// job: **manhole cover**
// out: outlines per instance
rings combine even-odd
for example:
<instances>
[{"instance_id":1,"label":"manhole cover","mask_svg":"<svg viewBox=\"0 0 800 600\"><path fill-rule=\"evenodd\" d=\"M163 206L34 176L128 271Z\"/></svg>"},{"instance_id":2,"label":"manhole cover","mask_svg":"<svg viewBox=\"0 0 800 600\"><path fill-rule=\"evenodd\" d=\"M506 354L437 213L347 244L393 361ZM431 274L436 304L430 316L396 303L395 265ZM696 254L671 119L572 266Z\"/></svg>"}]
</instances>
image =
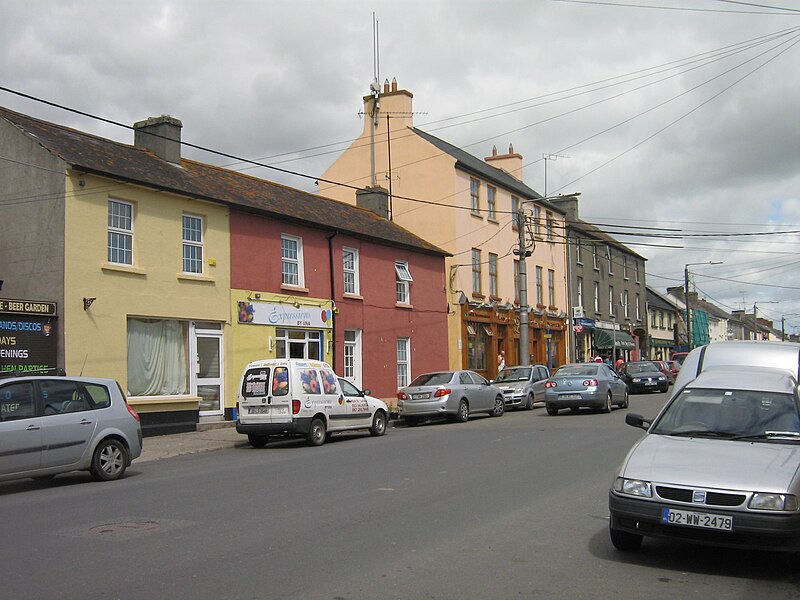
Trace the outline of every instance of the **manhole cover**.
<instances>
[{"instance_id":1,"label":"manhole cover","mask_svg":"<svg viewBox=\"0 0 800 600\"><path fill-rule=\"evenodd\" d=\"M127 535L135 532L140 533L148 531L152 531L160 528L159 522L152 520L144 520L142 521L131 521L106 524L90 528L90 534L110 537L121 534Z\"/></svg>"},{"instance_id":2,"label":"manhole cover","mask_svg":"<svg viewBox=\"0 0 800 600\"><path fill-rule=\"evenodd\" d=\"M143 517L127 516L115 521L109 522L96 521L85 525L56 532L57 534L75 537L90 538L97 540L105 540L113 542L122 541L153 534L160 534L167 531L196 526L197 522L171 519L156 519Z\"/></svg>"}]
</instances>

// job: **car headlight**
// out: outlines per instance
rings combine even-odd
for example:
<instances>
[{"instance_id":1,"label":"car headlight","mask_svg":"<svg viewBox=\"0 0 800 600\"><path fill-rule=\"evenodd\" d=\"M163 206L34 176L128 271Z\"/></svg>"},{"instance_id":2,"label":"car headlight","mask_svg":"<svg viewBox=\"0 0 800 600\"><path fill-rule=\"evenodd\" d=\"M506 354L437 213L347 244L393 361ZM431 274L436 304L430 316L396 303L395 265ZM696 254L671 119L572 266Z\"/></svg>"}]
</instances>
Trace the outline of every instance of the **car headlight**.
<instances>
[{"instance_id":1,"label":"car headlight","mask_svg":"<svg viewBox=\"0 0 800 600\"><path fill-rule=\"evenodd\" d=\"M748 507L752 509L780 511L798 511L798 500L796 496L789 494L761 493L756 493L752 494Z\"/></svg>"},{"instance_id":2,"label":"car headlight","mask_svg":"<svg viewBox=\"0 0 800 600\"><path fill-rule=\"evenodd\" d=\"M634 479L629 479L621 477L617 477L614 482L613 489L617 492L623 494L648 498L652 498L651 482Z\"/></svg>"}]
</instances>

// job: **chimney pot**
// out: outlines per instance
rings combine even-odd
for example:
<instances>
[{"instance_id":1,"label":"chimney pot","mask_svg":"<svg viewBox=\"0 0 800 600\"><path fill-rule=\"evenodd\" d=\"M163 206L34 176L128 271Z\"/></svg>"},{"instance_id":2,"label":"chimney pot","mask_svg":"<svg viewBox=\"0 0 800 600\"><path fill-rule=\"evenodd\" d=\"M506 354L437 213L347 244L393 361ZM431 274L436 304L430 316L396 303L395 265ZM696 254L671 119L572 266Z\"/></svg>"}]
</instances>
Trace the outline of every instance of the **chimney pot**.
<instances>
[{"instance_id":1,"label":"chimney pot","mask_svg":"<svg viewBox=\"0 0 800 600\"><path fill-rule=\"evenodd\" d=\"M389 83L388 78L387 78L384 83L384 93L388 93L390 89L389 87Z\"/></svg>"},{"instance_id":2,"label":"chimney pot","mask_svg":"<svg viewBox=\"0 0 800 600\"><path fill-rule=\"evenodd\" d=\"M397 91L397 83L396 78L393 77L391 88L392 93Z\"/></svg>"},{"instance_id":3,"label":"chimney pot","mask_svg":"<svg viewBox=\"0 0 800 600\"><path fill-rule=\"evenodd\" d=\"M176 164L180 164L181 158L181 134L182 122L178 119L165 114L158 117L152 117L142 121L134 123L134 147L147 150L164 160Z\"/></svg>"}]
</instances>

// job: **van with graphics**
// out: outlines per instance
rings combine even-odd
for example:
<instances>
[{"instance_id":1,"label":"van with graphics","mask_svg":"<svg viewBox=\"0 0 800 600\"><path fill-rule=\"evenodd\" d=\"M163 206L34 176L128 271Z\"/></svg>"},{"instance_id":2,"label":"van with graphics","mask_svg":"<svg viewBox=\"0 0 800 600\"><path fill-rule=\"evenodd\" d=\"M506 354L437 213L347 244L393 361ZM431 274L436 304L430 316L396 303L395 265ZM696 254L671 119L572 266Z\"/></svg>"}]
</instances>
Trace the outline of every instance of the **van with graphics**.
<instances>
[{"instance_id":1,"label":"van with graphics","mask_svg":"<svg viewBox=\"0 0 800 600\"><path fill-rule=\"evenodd\" d=\"M304 359L265 359L248 364L241 377L237 401L237 433L248 435L248 440L254 448L263 448L271 437L303 436L309 445L321 446L333 432L366 429L373 437L385 434L389 413L386 403L369 395L369 390L343 390L339 379L328 363Z\"/></svg>"}]
</instances>

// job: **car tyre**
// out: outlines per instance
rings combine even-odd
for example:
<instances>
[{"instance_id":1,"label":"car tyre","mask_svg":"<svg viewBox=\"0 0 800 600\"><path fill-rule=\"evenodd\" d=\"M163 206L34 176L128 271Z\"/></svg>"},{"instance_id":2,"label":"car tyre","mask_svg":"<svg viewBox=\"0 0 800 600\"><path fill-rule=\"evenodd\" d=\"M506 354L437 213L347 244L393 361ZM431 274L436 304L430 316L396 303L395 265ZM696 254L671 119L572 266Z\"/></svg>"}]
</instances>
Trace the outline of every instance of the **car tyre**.
<instances>
[{"instance_id":1,"label":"car tyre","mask_svg":"<svg viewBox=\"0 0 800 600\"><path fill-rule=\"evenodd\" d=\"M535 401L534 396L531 392L527 397L527 401L525 405L525 409L528 410L533 410Z\"/></svg>"},{"instance_id":2,"label":"car tyre","mask_svg":"<svg viewBox=\"0 0 800 600\"><path fill-rule=\"evenodd\" d=\"M559 412L558 408L555 407L550 405L546 405L546 411L549 416L556 416Z\"/></svg>"},{"instance_id":3,"label":"car tyre","mask_svg":"<svg viewBox=\"0 0 800 600\"><path fill-rule=\"evenodd\" d=\"M621 404L621 408L626 409L629 407L629 396L627 388L624 391L624 393L623 400Z\"/></svg>"},{"instance_id":4,"label":"car tyre","mask_svg":"<svg viewBox=\"0 0 800 600\"><path fill-rule=\"evenodd\" d=\"M611 413L613 408L613 399L611 391L610 390L607 394L606 403L603 409L603 412L607 413Z\"/></svg>"},{"instance_id":5,"label":"car tyre","mask_svg":"<svg viewBox=\"0 0 800 600\"><path fill-rule=\"evenodd\" d=\"M264 448L268 441L268 436L261 434L248 434L248 441L252 447L257 449Z\"/></svg>"},{"instance_id":6,"label":"car tyre","mask_svg":"<svg viewBox=\"0 0 800 600\"><path fill-rule=\"evenodd\" d=\"M459 403L457 412L455 416L455 421L462 423L469 421L469 406L466 400L462 399Z\"/></svg>"},{"instance_id":7,"label":"car tyre","mask_svg":"<svg viewBox=\"0 0 800 600\"><path fill-rule=\"evenodd\" d=\"M489 413L491 417L498 417L503 415L505 410L505 405L503 397L498 395L495 400L494 409Z\"/></svg>"},{"instance_id":8,"label":"car tyre","mask_svg":"<svg viewBox=\"0 0 800 600\"><path fill-rule=\"evenodd\" d=\"M118 479L122 477L127 467L128 461L128 454L127 450L122 442L115 438L109 438L100 442L96 448L93 455L90 468L90 472L93 478L99 481L110 481Z\"/></svg>"},{"instance_id":9,"label":"car tyre","mask_svg":"<svg viewBox=\"0 0 800 600\"><path fill-rule=\"evenodd\" d=\"M610 528L609 531L611 540L614 547L618 550L626 552L629 552L638 550L642 544L643 536Z\"/></svg>"},{"instance_id":10,"label":"car tyre","mask_svg":"<svg viewBox=\"0 0 800 600\"><path fill-rule=\"evenodd\" d=\"M321 446L327 440L327 434L325 422L319 418L314 418L311 423L311 426L306 438L307 444L311 446Z\"/></svg>"},{"instance_id":11,"label":"car tyre","mask_svg":"<svg viewBox=\"0 0 800 600\"><path fill-rule=\"evenodd\" d=\"M386 431L387 419L385 413L382 411L377 411L373 417L372 426L370 427L369 432L372 436L380 436L384 435Z\"/></svg>"}]
</instances>

